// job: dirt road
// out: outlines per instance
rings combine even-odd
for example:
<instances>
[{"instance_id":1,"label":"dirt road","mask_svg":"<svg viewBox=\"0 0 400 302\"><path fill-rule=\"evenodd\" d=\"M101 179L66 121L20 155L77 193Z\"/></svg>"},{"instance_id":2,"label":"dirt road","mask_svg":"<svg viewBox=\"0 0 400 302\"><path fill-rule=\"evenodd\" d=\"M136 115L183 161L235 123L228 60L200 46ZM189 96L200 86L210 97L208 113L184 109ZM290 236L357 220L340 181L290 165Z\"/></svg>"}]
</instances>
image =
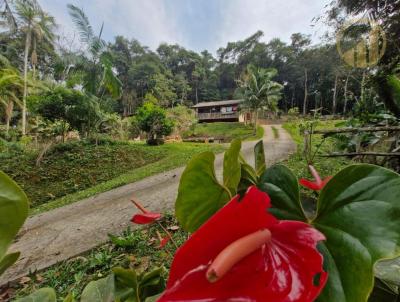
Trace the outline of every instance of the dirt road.
<instances>
[{"instance_id":1,"label":"dirt road","mask_svg":"<svg viewBox=\"0 0 400 302\"><path fill-rule=\"evenodd\" d=\"M17 242L10 249L20 251L22 255L19 261L6 272L0 280L0 285L18 278L32 271L44 269L60 261L65 260L89 250L107 241L109 232L115 234L120 232L130 225L130 219L135 211L129 200L132 195L136 196L148 209L160 212L172 210L176 196L180 177L184 168L179 168L146 178L140 181L117 188L60 208L29 218L26 222ZM264 145L268 165L284 159L297 148L289 135L280 125L274 125L279 133L279 137L275 139L271 126L265 126ZM242 149L242 153L249 163L254 163L253 147L256 142L244 142ZM218 154L215 163L217 175L221 175L223 154Z\"/></svg>"}]
</instances>

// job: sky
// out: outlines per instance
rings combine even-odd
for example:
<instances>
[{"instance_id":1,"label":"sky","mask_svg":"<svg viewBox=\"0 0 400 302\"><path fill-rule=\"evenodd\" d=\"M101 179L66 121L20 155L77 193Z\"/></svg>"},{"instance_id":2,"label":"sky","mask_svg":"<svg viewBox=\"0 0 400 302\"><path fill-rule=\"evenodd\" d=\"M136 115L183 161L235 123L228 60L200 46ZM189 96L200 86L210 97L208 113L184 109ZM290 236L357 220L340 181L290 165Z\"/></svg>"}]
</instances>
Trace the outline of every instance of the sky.
<instances>
[{"instance_id":1,"label":"sky","mask_svg":"<svg viewBox=\"0 0 400 302\"><path fill-rule=\"evenodd\" d=\"M67 3L71 3L83 9L88 16L95 31L99 31L103 21L104 23L103 38L108 41L113 41L115 36L122 35L128 38L133 38L154 50L163 42L171 44L177 43L189 49L199 52L206 49L213 53L220 47L226 46L227 42L242 40L260 30L264 32L263 40L267 41L277 37L289 42L291 33L299 32L310 34L315 42L323 34L325 30L321 23L312 28L312 18L325 14L325 7L330 0L39 0L43 9L56 17L60 33L70 37L74 36L74 27L67 11Z\"/></svg>"}]
</instances>

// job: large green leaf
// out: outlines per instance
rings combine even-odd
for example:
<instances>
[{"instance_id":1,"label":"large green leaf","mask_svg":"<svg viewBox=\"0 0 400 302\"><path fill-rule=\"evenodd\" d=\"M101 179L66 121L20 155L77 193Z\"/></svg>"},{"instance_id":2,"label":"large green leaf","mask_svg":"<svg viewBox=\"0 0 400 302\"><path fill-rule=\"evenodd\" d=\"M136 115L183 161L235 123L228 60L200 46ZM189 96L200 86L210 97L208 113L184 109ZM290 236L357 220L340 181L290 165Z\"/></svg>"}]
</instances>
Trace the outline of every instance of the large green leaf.
<instances>
[{"instance_id":1,"label":"large green leaf","mask_svg":"<svg viewBox=\"0 0 400 302\"><path fill-rule=\"evenodd\" d=\"M214 165L215 155L211 152L205 152L195 156L191 159L181 177L175 208L176 217L184 229L189 232L193 232L214 214L224 205L230 200L230 196L229 192L224 186L220 185L216 179Z\"/></svg>"},{"instance_id":2,"label":"large green leaf","mask_svg":"<svg viewBox=\"0 0 400 302\"><path fill-rule=\"evenodd\" d=\"M140 302L137 275L134 270L126 269L119 267L113 268L113 270L115 277L115 293L116 297L122 301L136 302Z\"/></svg>"},{"instance_id":3,"label":"large green leaf","mask_svg":"<svg viewBox=\"0 0 400 302\"><path fill-rule=\"evenodd\" d=\"M369 165L353 165L339 172L327 185L321 193L318 203L317 217L313 222L314 226L324 233L327 238L323 251L329 275L328 283L318 301L333 301L366 302L373 288L374 282L373 267L377 260L392 258L400 255L400 176L392 171L380 167Z\"/></svg>"},{"instance_id":4,"label":"large green leaf","mask_svg":"<svg viewBox=\"0 0 400 302\"><path fill-rule=\"evenodd\" d=\"M4 257L7 250L16 235L26 219L28 215L28 200L25 194L14 181L5 174L0 171L0 241L0 260Z\"/></svg>"},{"instance_id":5,"label":"large green leaf","mask_svg":"<svg viewBox=\"0 0 400 302\"><path fill-rule=\"evenodd\" d=\"M259 188L270 195L273 207L270 211L276 218L284 219L306 221L304 211L300 199L299 187L297 179L290 169L283 165L279 164L273 166L268 169L261 175L259 183Z\"/></svg>"},{"instance_id":6,"label":"large green leaf","mask_svg":"<svg viewBox=\"0 0 400 302\"><path fill-rule=\"evenodd\" d=\"M264 144L262 140L256 144L254 148L255 162L255 169L257 173L257 175L261 175L265 172L266 168L266 164L264 148Z\"/></svg>"},{"instance_id":7,"label":"large green leaf","mask_svg":"<svg viewBox=\"0 0 400 302\"><path fill-rule=\"evenodd\" d=\"M30 295L17 300L16 302L56 302L56 294L53 288L43 288L36 291Z\"/></svg>"},{"instance_id":8,"label":"large green leaf","mask_svg":"<svg viewBox=\"0 0 400 302\"><path fill-rule=\"evenodd\" d=\"M164 268L161 267L154 270L145 274L141 275L139 286L140 292L140 297L142 301L145 301L147 297L152 297L163 292L165 288L165 281L163 277L163 273L165 272Z\"/></svg>"},{"instance_id":9,"label":"large green leaf","mask_svg":"<svg viewBox=\"0 0 400 302\"><path fill-rule=\"evenodd\" d=\"M20 255L20 252L16 252L14 253L8 254L2 259L0 259L0 275L2 275L5 271L6 270L17 261Z\"/></svg>"},{"instance_id":10,"label":"large green leaf","mask_svg":"<svg viewBox=\"0 0 400 302\"><path fill-rule=\"evenodd\" d=\"M230 192L232 197L237 194L237 190L241 177L241 164L239 160L239 156L241 148L241 140L233 140L231 144L229 149L225 152L224 156L223 169L223 179L224 185Z\"/></svg>"},{"instance_id":11,"label":"large green leaf","mask_svg":"<svg viewBox=\"0 0 400 302\"><path fill-rule=\"evenodd\" d=\"M110 274L108 277L100 279L96 281L91 281L83 290L81 298L81 302L113 302L115 299L115 288L114 275Z\"/></svg>"},{"instance_id":12,"label":"large green leaf","mask_svg":"<svg viewBox=\"0 0 400 302\"><path fill-rule=\"evenodd\" d=\"M376 166L363 164L349 166L334 176L322 191L319 197L316 218L310 222L326 236L326 242L321 243L319 247L324 256L324 264L329 274L328 282L318 301L323 302L367 302L374 285L374 264L381 259L390 259L400 255L400 176L392 171ZM259 186L271 196L275 214L282 219L306 220L305 214L301 214L302 210L298 195L298 186L292 173L283 167L278 165L266 171Z\"/></svg>"}]
</instances>

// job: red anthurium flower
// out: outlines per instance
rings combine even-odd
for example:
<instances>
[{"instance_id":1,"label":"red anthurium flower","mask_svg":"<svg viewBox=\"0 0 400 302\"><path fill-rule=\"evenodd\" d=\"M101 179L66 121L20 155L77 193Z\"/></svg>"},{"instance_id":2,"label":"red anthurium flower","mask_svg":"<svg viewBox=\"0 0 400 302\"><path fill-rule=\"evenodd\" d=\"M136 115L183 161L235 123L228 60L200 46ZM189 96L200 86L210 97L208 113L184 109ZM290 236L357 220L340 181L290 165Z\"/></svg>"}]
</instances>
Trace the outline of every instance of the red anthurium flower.
<instances>
[{"instance_id":1,"label":"red anthurium flower","mask_svg":"<svg viewBox=\"0 0 400 302\"><path fill-rule=\"evenodd\" d=\"M315 168L311 165L309 165L309 169L315 180L314 182L303 178L299 180L299 183L303 186L312 190L317 191L322 190L327 183L329 182L332 177L330 176L322 180Z\"/></svg>"},{"instance_id":2,"label":"red anthurium flower","mask_svg":"<svg viewBox=\"0 0 400 302\"><path fill-rule=\"evenodd\" d=\"M270 201L268 195L251 186L241 201L237 196L212 217L192 235L188 241L177 251L172 265L166 290L158 301L257 301L280 302L306 302L315 300L326 283L327 275L322 269L323 258L316 248L318 242L326 238L317 230L304 223L295 221L279 221L268 212Z\"/></svg>"},{"instance_id":3,"label":"red anthurium flower","mask_svg":"<svg viewBox=\"0 0 400 302\"><path fill-rule=\"evenodd\" d=\"M162 217L162 215L158 213L153 213L149 212L147 213L140 214L136 214L132 217L131 221L134 223L139 224L149 224L154 222Z\"/></svg>"},{"instance_id":4,"label":"red anthurium flower","mask_svg":"<svg viewBox=\"0 0 400 302\"><path fill-rule=\"evenodd\" d=\"M162 217L163 216L159 213L150 212L145 209L139 202L134 199L131 199L132 203L143 213L139 214L135 214L132 218L131 220L133 223L140 224L149 224L154 222Z\"/></svg>"}]
</instances>

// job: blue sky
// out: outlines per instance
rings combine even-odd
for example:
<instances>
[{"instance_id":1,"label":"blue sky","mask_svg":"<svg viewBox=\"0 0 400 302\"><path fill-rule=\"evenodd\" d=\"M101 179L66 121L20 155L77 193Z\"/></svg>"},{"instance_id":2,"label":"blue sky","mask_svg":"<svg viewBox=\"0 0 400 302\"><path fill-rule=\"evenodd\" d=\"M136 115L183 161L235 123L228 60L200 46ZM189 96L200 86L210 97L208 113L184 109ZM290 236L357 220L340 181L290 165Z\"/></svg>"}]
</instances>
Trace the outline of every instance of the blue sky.
<instances>
[{"instance_id":1,"label":"blue sky","mask_svg":"<svg viewBox=\"0 0 400 302\"><path fill-rule=\"evenodd\" d=\"M328 0L39 0L44 10L55 16L59 25L59 31L70 37L74 36L74 28L66 9L67 3L72 3L85 10L95 30L99 30L102 22L105 24L103 37L110 42L117 35L121 35L131 38L135 38L152 49L156 49L160 42L177 43L189 49L200 51L206 49L214 53L220 46L225 46L227 42L241 40L261 29L265 34L264 41L277 37L287 41L293 32L301 32L313 35L313 39L317 41L324 31L322 24L311 28L312 18L323 14Z\"/></svg>"}]
</instances>

